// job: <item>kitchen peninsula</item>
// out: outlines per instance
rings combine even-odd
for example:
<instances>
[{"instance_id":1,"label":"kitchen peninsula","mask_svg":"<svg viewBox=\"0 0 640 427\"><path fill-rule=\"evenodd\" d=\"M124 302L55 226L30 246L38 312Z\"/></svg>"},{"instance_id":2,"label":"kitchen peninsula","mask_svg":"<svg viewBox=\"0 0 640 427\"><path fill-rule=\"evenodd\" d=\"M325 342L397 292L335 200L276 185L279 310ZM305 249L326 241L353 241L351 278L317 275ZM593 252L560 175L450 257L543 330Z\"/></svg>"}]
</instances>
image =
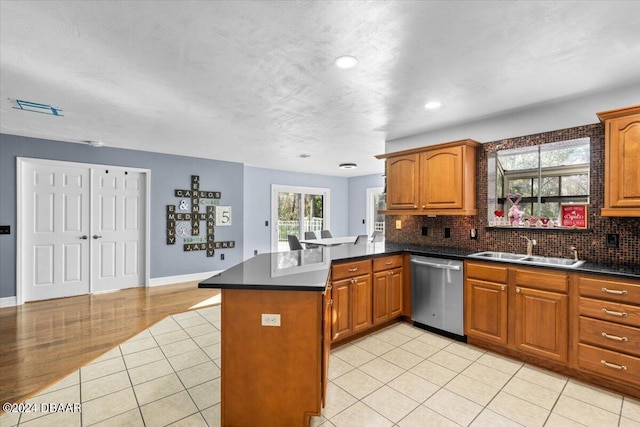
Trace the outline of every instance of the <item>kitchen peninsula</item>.
<instances>
[{"instance_id":1,"label":"kitchen peninsula","mask_svg":"<svg viewBox=\"0 0 640 427\"><path fill-rule=\"evenodd\" d=\"M221 421L224 426L256 425L265 426L308 426L311 416L320 415L326 389L329 351L331 342L330 268L333 261L367 259L386 253L383 244L375 245L347 245L306 250L263 254L254 257L200 283L201 288L220 288L222 292L221 318L222 344Z\"/></svg>"}]
</instances>

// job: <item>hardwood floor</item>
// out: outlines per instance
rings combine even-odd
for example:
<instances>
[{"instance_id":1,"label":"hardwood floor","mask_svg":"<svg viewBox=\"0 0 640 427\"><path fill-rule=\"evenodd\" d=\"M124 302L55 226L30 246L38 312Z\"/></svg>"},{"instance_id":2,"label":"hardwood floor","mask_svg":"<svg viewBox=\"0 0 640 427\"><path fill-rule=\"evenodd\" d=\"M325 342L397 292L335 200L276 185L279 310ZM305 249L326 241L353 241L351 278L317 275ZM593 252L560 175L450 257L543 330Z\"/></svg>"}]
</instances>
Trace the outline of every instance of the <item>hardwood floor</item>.
<instances>
[{"instance_id":1,"label":"hardwood floor","mask_svg":"<svg viewBox=\"0 0 640 427\"><path fill-rule=\"evenodd\" d=\"M154 287L134 288L102 294L86 295L28 303L19 306L0 309L0 402L18 403L23 401L169 315L220 303L220 291L216 289L199 289L196 281L178 284Z\"/></svg>"}]
</instances>

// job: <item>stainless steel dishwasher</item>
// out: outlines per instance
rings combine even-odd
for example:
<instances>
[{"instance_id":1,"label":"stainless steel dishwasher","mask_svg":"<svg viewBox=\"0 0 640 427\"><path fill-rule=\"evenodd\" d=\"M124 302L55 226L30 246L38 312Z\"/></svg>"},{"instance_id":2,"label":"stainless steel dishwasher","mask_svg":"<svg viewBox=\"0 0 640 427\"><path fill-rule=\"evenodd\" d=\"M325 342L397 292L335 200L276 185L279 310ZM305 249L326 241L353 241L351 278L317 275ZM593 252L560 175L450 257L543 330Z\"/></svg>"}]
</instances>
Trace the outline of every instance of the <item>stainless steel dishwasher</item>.
<instances>
[{"instance_id":1,"label":"stainless steel dishwasher","mask_svg":"<svg viewBox=\"0 0 640 427\"><path fill-rule=\"evenodd\" d=\"M413 255L411 259L411 283L412 309L411 318L415 325L425 327L459 340L466 341L463 328L463 318L464 314L463 307L463 261L419 256Z\"/></svg>"}]
</instances>

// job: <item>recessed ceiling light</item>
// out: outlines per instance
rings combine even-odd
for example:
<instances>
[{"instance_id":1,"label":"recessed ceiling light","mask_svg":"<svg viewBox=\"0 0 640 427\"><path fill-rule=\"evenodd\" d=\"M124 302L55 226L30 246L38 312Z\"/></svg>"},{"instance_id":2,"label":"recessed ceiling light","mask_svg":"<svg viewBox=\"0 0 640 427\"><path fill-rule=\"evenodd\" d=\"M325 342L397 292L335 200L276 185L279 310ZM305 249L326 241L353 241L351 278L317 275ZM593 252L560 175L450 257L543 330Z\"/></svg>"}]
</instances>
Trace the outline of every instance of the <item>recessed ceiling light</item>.
<instances>
[{"instance_id":1,"label":"recessed ceiling light","mask_svg":"<svg viewBox=\"0 0 640 427\"><path fill-rule=\"evenodd\" d=\"M342 163L338 166L342 169L355 169L357 166L357 164L355 163Z\"/></svg>"},{"instance_id":2,"label":"recessed ceiling light","mask_svg":"<svg viewBox=\"0 0 640 427\"><path fill-rule=\"evenodd\" d=\"M347 55L346 55L338 57L334 60L334 64L338 67L344 69L349 69L354 67L357 65L358 61L355 57Z\"/></svg>"},{"instance_id":3,"label":"recessed ceiling light","mask_svg":"<svg viewBox=\"0 0 640 427\"><path fill-rule=\"evenodd\" d=\"M304 154L300 154L299 157L302 158L308 158L312 156L310 154L302 153Z\"/></svg>"},{"instance_id":4,"label":"recessed ceiling light","mask_svg":"<svg viewBox=\"0 0 640 427\"><path fill-rule=\"evenodd\" d=\"M438 101L429 101L431 102L427 102L424 106L424 108L429 109L431 110L440 108L442 104Z\"/></svg>"}]
</instances>

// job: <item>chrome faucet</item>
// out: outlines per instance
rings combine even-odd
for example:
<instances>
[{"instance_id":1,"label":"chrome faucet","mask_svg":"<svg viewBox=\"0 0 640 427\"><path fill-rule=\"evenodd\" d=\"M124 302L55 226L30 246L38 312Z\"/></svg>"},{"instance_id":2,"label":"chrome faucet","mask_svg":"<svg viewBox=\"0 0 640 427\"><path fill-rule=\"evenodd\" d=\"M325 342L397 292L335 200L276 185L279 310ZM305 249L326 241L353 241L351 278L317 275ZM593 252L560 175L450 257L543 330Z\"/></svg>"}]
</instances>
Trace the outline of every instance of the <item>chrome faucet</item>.
<instances>
[{"instance_id":1,"label":"chrome faucet","mask_svg":"<svg viewBox=\"0 0 640 427\"><path fill-rule=\"evenodd\" d=\"M529 239L528 237L524 236L519 236L527 240L527 256L532 256L532 254L533 246L537 244L536 240L534 239Z\"/></svg>"},{"instance_id":2,"label":"chrome faucet","mask_svg":"<svg viewBox=\"0 0 640 427\"><path fill-rule=\"evenodd\" d=\"M575 246L570 246L570 250L573 252L574 260L577 261L579 260L577 252L577 247Z\"/></svg>"}]
</instances>

